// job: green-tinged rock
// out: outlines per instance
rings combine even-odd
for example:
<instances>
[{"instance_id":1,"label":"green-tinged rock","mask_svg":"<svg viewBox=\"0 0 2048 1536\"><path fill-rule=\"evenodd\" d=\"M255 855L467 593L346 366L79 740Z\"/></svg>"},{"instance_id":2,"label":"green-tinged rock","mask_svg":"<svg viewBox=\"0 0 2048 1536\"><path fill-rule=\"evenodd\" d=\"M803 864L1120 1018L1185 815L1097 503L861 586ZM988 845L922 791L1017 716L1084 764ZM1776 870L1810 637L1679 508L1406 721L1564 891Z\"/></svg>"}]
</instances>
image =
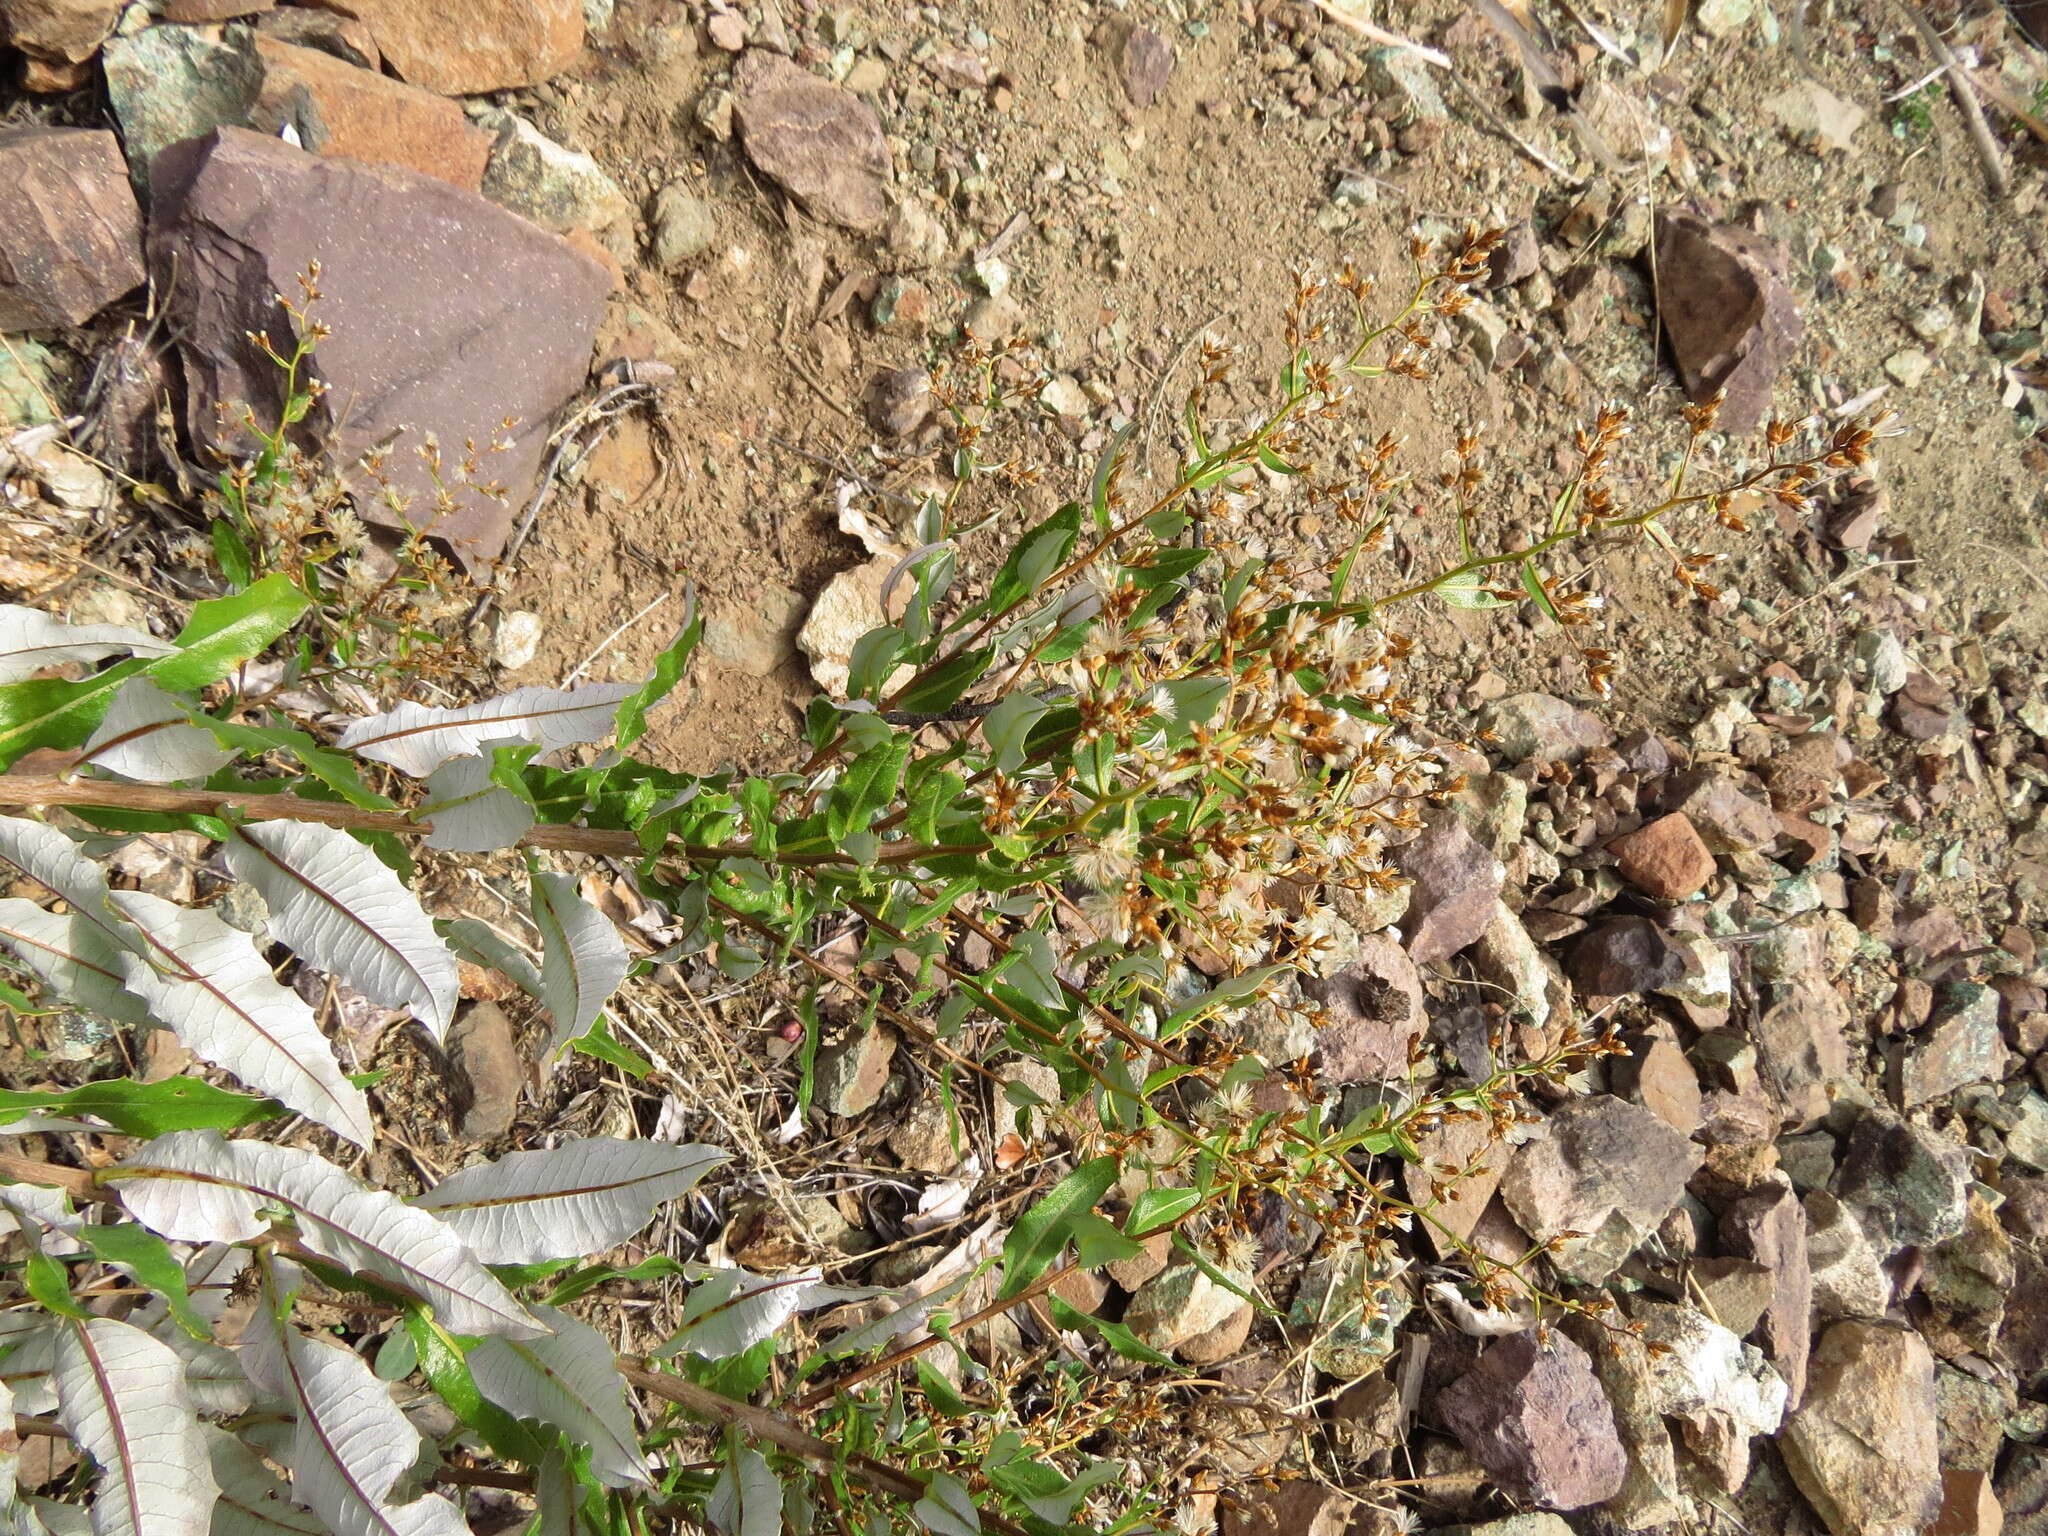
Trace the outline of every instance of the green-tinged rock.
<instances>
[{"instance_id":1,"label":"green-tinged rock","mask_svg":"<svg viewBox=\"0 0 2048 1536\"><path fill-rule=\"evenodd\" d=\"M149 170L157 154L173 143L201 137L221 126L245 126L262 88L265 71L246 28L233 26L222 29L217 39L200 27L160 24L107 41L100 55L110 103L117 120L132 179L146 198L149 188Z\"/></svg>"},{"instance_id":2,"label":"green-tinged rock","mask_svg":"<svg viewBox=\"0 0 2048 1536\"><path fill-rule=\"evenodd\" d=\"M0 337L0 430L39 425L56 419L55 405L60 395L55 375L55 357L47 348L23 336Z\"/></svg>"},{"instance_id":3,"label":"green-tinged rock","mask_svg":"<svg viewBox=\"0 0 2048 1536\"><path fill-rule=\"evenodd\" d=\"M1165 1351L1209 1332L1233 1316L1244 1302L1240 1296L1212 1279L1205 1270L1190 1263L1175 1264L1144 1284L1134 1295L1125 1311L1124 1323L1153 1348Z\"/></svg>"},{"instance_id":4,"label":"green-tinged rock","mask_svg":"<svg viewBox=\"0 0 2048 1536\"><path fill-rule=\"evenodd\" d=\"M1314 1368L1341 1379L1355 1379L1378 1369L1395 1347L1395 1330L1410 1312L1412 1303L1396 1272L1384 1267L1372 1267L1360 1247L1348 1244L1335 1254L1318 1258L1307 1270L1290 1313L1290 1326L1313 1336L1307 1359Z\"/></svg>"},{"instance_id":5,"label":"green-tinged rock","mask_svg":"<svg viewBox=\"0 0 2048 1536\"><path fill-rule=\"evenodd\" d=\"M575 229L598 231L630 215L631 207L620 188L590 155L556 144L523 118L493 108L475 113L479 125L498 135L483 177L484 195L551 231L562 233Z\"/></svg>"},{"instance_id":6,"label":"green-tinged rock","mask_svg":"<svg viewBox=\"0 0 2048 1536\"><path fill-rule=\"evenodd\" d=\"M1968 1084L1999 1081L2005 1073L2009 1054L1999 1027L2000 997L1993 989L1973 982L1950 982L1937 989L1934 1011L1928 1027L1901 1055L1897 1077L1897 1100L1907 1109L1944 1097Z\"/></svg>"}]
</instances>

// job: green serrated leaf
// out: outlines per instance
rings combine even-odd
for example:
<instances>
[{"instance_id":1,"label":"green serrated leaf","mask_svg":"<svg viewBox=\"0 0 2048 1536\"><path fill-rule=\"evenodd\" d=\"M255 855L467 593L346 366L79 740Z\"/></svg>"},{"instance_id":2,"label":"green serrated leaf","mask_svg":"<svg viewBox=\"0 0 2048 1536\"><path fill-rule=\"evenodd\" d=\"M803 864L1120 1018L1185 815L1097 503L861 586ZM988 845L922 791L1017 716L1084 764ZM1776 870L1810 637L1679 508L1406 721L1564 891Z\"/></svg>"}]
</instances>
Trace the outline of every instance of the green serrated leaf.
<instances>
[{"instance_id":1,"label":"green serrated leaf","mask_svg":"<svg viewBox=\"0 0 2048 1536\"><path fill-rule=\"evenodd\" d=\"M995 657L992 648L982 647L956 654L914 680L891 703L890 708L912 713L935 713L951 708L986 671Z\"/></svg>"},{"instance_id":2,"label":"green serrated leaf","mask_svg":"<svg viewBox=\"0 0 2048 1536\"><path fill-rule=\"evenodd\" d=\"M228 1091L197 1078L179 1077L148 1083L127 1079L112 1079L61 1091L0 1090L0 1126L30 1113L63 1117L90 1116L103 1120L125 1134L147 1138L181 1130L213 1129L230 1130L287 1113L276 1101Z\"/></svg>"},{"instance_id":3,"label":"green serrated leaf","mask_svg":"<svg viewBox=\"0 0 2048 1536\"><path fill-rule=\"evenodd\" d=\"M424 1307L414 1302L405 1308L404 1325L416 1351L418 1366L444 1404L464 1424L477 1431L494 1452L507 1459L537 1465L545 1450L531 1430L483 1397L466 1363L464 1342L441 1327Z\"/></svg>"},{"instance_id":4,"label":"green serrated leaf","mask_svg":"<svg viewBox=\"0 0 2048 1536\"><path fill-rule=\"evenodd\" d=\"M208 1344L214 1341L210 1326L192 1307L185 1269L161 1237L132 1221L105 1226L81 1225L76 1234L100 1261L120 1269L165 1301L170 1316L189 1337Z\"/></svg>"},{"instance_id":5,"label":"green serrated leaf","mask_svg":"<svg viewBox=\"0 0 2048 1536\"><path fill-rule=\"evenodd\" d=\"M161 686L172 691L193 691L224 679L240 664L261 652L299 620L310 604L302 592L282 573L264 577L240 593L199 603L175 640L179 652L149 662L144 670Z\"/></svg>"},{"instance_id":6,"label":"green serrated leaf","mask_svg":"<svg viewBox=\"0 0 2048 1536\"><path fill-rule=\"evenodd\" d=\"M1118 1158L1106 1155L1083 1163L1067 1175L1021 1216L1006 1239L1003 1252L1003 1281L997 1300L1016 1295L1037 1279L1072 1239L1075 1217L1090 1213L1120 1175Z\"/></svg>"},{"instance_id":7,"label":"green serrated leaf","mask_svg":"<svg viewBox=\"0 0 2048 1536\"><path fill-rule=\"evenodd\" d=\"M1125 1232L1133 1238L1141 1238L1173 1225L1202 1202L1204 1195L1200 1189L1155 1187L1144 1191L1134 1200L1125 1222Z\"/></svg>"},{"instance_id":8,"label":"green serrated leaf","mask_svg":"<svg viewBox=\"0 0 2048 1536\"><path fill-rule=\"evenodd\" d=\"M652 1074L654 1066L611 1036L608 1020L601 1016L590 1029L570 1042L574 1050L615 1066L637 1081Z\"/></svg>"},{"instance_id":9,"label":"green serrated leaf","mask_svg":"<svg viewBox=\"0 0 2048 1536\"><path fill-rule=\"evenodd\" d=\"M73 1298L66 1266L46 1253L36 1244L29 1250L24 1267L24 1282L31 1298L47 1311L68 1317L83 1318L89 1315ZM31 1231L29 1224L23 1224L23 1233Z\"/></svg>"},{"instance_id":10,"label":"green serrated leaf","mask_svg":"<svg viewBox=\"0 0 2048 1536\"><path fill-rule=\"evenodd\" d=\"M669 645L657 657L649 676L638 689L620 702L617 708L615 730L617 747L622 753L645 734L647 713L665 698L680 682L693 652L702 637L703 621L697 609L695 594L692 590L686 597L688 612L683 624Z\"/></svg>"}]
</instances>

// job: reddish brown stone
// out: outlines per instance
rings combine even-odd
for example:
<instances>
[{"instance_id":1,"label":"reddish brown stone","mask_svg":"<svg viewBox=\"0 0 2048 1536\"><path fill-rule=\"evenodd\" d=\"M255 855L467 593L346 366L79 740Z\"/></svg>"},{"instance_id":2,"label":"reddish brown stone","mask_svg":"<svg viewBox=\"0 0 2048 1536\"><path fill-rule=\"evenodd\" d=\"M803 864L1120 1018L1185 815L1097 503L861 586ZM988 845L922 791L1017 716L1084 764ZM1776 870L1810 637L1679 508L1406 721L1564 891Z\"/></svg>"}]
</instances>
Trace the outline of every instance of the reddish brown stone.
<instances>
[{"instance_id":1,"label":"reddish brown stone","mask_svg":"<svg viewBox=\"0 0 2048 1536\"><path fill-rule=\"evenodd\" d=\"M1824 862L1833 848L1834 835L1831 829L1804 815L1786 813L1780 815L1781 839L1786 863L1793 869Z\"/></svg>"},{"instance_id":2,"label":"reddish brown stone","mask_svg":"<svg viewBox=\"0 0 2048 1536\"><path fill-rule=\"evenodd\" d=\"M277 0L164 0L159 19L168 22L187 24L215 24L274 10Z\"/></svg>"},{"instance_id":3,"label":"reddish brown stone","mask_svg":"<svg viewBox=\"0 0 2048 1536\"><path fill-rule=\"evenodd\" d=\"M83 88L91 83L94 70L90 61L75 62L45 59L33 54L23 54L20 78L22 89L31 94L63 94Z\"/></svg>"},{"instance_id":4,"label":"reddish brown stone","mask_svg":"<svg viewBox=\"0 0 2048 1536\"><path fill-rule=\"evenodd\" d=\"M581 0L366 0L318 0L323 8L358 18L368 26L387 63L408 83L448 95L467 95L540 83L567 66L583 48L584 26Z\"/></svg>"},{"instance_id":5,"label":"reddish brown stone","mask_svg":"<svg viewBox=\"0 0 2048 1536\"><path fill-rule=\"evenodd\" d=\"M1730 854L1768 848L1780 831L1777 818L1767 803L1749 794L1723 773L1712 769L1694 769L1674 776L1663 787L1659 802L1666 810L1684 813L1709 850L1716 854Z\"/></svg>"},{"instance_id":6,"label":"reddish brown stone","mask_svg":"<svg viewBox=\"0 0 2048 1536\"><path fill-rule=\"evenodd\" d=\"M349 467L372 446L392 443L383 473L467 566L495 558L536 479L553 417L583 385L607 286L606 273L558 239L475 194L413 171L309 154L267 136L226 127L163 152L154 168L151 258L163 281L184 364L190 429L198 440L227 453L246 449L238 403L245 402L259 421L278 419L279 371L244 338L257 329L288 346L293 326L271 296L296 289L296 276L317 259L323 267L320 318L334 329L317 353L317 372L329 388L301 428L310 444L325 440ZM452 455L467 441L491 443L511 416L510 447L484 457L483 473L507 487L510 505L456 486L452 513L435 518L433 483L415 448L431 434ZM365 516L395 527L405 516L375 495L358 498Z\"/></svg>"},{"instance_id":7,"label":"reddish brown stone","mask_svg":"<svg viewBox=\"0 0 2048 1536\"><path fill-rule=\"evenodd\" d=\"M880 230L890 213L888 182L893 162L876 112L856 95L774 54L755 49L744 56L735 71L735 115L749 158L816 217L865 233Z\"/></svg>"},{"instance_id":8,"label":"reddish brown stone","mask_svg":"<svg viewBox=\"0 0 2048 1536\"><path fill-rule=\"evenodd\" d=\"M1686 815L1675 811L1608 843L1607 850L1615 855L1619 872L1628 882L1651 897L1668 900L1683 900L1697 893L1715 875L1715 859Z\"/></svg>"},{"instance_id":9,"label":"reddish brown stone","mask_svg":"<svg viewBox=\"0 0 2048 1536\"><path fill-rule=\"evenodd\" d=\"M1506 875L1502 863L1472 837L1462 820L1449 811L1436 812L1421 835L1395 851L1396 863L1412 883L1411 903L1403 924L1412 958L1419 966L1438 963L1478 940L1489 924Z\"/></svg>"},{"instance_id":10,"label":"reddish brown stone","mask_svg":"<svg viewBox=\"0 0 2048 1536\"><path fill-rule=\"evenodd\" d=\"M54 63L82 63L90 59L110 33L126 0L0 0L0 44L12 45L32 57Z\"/></svg>"},{"instance_id":11,"label":"reddish brown stone","mask_svg":"<svg viewBox=\"0 0 2048 1536\"><path fill-rule=\"evenodd\" d=\"M1949 1467L1942 1470L1942 1505L1928 1536L2001 1536L2004 1524L2003 1512L1988 1470Z\"/></svg>"},{"instance_id":12,"label":"reddish brown stone","mask_svg":"<svg viewBox=\"0 0 2048 1536\"><path fill-rule=\"evenodd\" d=\"M295 46L259 34L255 46L264 67L264 82L249 126L271 135L290 124L306 151L405 167L473 191L479 190L494 138L471 122L458 103L366 69L356 67L322 50Z\"/></svg>"},{"instance_id":13,"label":"reddish brown stone","mask_svg":"<svg viewBox=\"0 0 2048 1536\"><path fill-rule=\"evenodd\" d=\"M1359 959L1327 979L1305 979L1303 993L1327 1006L1330 1018L1317 1033L1321 1080L1327 1083L1380 1082L1405 1076L1409 1066L1411 1041L1428 1029L1422 981L1414 960L1395 943L1375 935L1361 938Z\"/></svg>"},{"instance_id":14,"label":"reddish brown stone","mask_svg":"<svg viewBox=\"0 0 2048 1536\"><path fill-rule=\"evenodd\" d=\"M1175 62L1173 46L1151 28L1135 27L1128 34L1123 47L1123 74L1125 90L1133 105L1142 109L1152 107L1164 92L1172 74Z\"/></svg>"},{"instance_id":15,"label":"reddish brown stone","mask_svg":"<svg viewBox=\"0 0 2048 1536\"><path fill-rule=\"evenodd\" d=\"M1778 1173L1769 1186L1738 1199L1721 1217L1721 1237L1730 1253L1763 1265L1772 1275L1771 1298L1764 1314L1762 1344L1789 1388L1788 1408L1798 1408L1804 1393L1810 1345L1809 1325L1813 1301L1813 1285L1808 1256L1806 1217L1790 1179Z\"/></svg>"},{"instance_id":16,"label":"reddish brown stone","mask_svg":"<svg viewBox=\"0 0 2048 1536\"><path fill-rule=\"evenodd\" d=\"M1561 1332L1547 1330L1547 1344L1533 1330L1500 1339L1487 1350L1477 1366L1437 1396L1437 1415L1509 1496L1554 1509L1577 1509L1604 1501L1619 1492L1629 1467L1612 1412L1584 1349Z\"/></svg>"},{"instance_id":17,"label":"reddish brown stone","mask_svg":"<svg viewBox=\"0 0 2048 1536\"><path fill-rule=\"evenodd\" d=\"M143 281L141 218L117 140L111 131L37 126L0 130L0 281L0 331L44 330L80 324Z\"/></svg>"}]
</instances>

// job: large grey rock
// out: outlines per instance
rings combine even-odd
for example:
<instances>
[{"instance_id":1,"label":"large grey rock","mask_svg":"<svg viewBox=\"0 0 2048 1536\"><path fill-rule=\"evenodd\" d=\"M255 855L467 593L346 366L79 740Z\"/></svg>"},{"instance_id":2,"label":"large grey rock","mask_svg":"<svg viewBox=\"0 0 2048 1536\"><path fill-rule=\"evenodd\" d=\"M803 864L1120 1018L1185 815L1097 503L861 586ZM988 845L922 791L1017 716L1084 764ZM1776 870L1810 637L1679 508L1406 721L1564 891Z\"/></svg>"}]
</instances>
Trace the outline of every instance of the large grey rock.
<instances>
[{"instance_id":1,"label":"large grey rock","mask_svg":"<svg viewBox=\"0 0 2048 1536\"><path fill-rule=\"evenodd\" d=\"M79 325L144 280L141 219L117 139L108 131L30 126L0 130L0 300L0 331L43 330Z\"/></svg>"},{"instance_id":2,"label":"large grey rock","mask_svg":"<svg viewBox=\"0 0 2048 1536\"><path fill-rule=\"evenodd\" d=\"M1939 1507L1940 1481L1934 1359L1925 1342L1913 1332L1879 1323L1843 1320L1826 1329L1814 1354L1806 1402L1789 1419L1780 1446L1794 1481L1835 1536L1917 1536Z\"/></svg>"},{"instance_id":3,"label":"large grey rock","mask_svg":"<svg viewBox=\"0 0 2048 1536\"><path fill-rule=\"evenodd\" d=\"M1968 1150L1935 1132L1878 1109L1866 1110L1852 1129L1837 1170L1834 1193L1862 1216L1875 1237L1889 1244L1888 1252L1908 1246L1927 1247L1958 1235L1965 1225L1970 1177Z\"/></svg>"},{"instance_id":4,"label":"large grey rock","mask_svg":"<svg viewBox=\"0 0 2048 1536\"><path fill-rule=\"evenodd\" d=\"M319 318L333 329L317 353L315 370L328 388L301 429L307 442L327 441L350 470L366 451L389 446L382 473L413 505L401 514L375 495L358 498L364 516L387 526L426 524L472 569L496 557L537 477L552 419L583 384L609 278L604 268L516 215L441 180L407 171L319 157L244 130L226 128L165 153L156 165L150 259L169 299L188 389L188 422L195 438L218 451L247 452L251 443L240 423L245 405L260 422L279 419L280 373L244 336L260 330L288 349L294 332L273 295L297 291L297 276L317 260L322 269ZM437 516L433 479L417 451L430 438L440 443L449 478L466 441L489 445L513 417L507 450L483 455L482 474L506 487L510 506L469 487L453 486L450 509Z\"/></svg>"},{"instance_id":5,"label":"large grey rock","mask_svg":"<svg viewBox=\"0 0 2048 1536\"><path fill-rule=\"evenodd\" d=\"M1561 1332L1551 1331L1546 1343L1532 1330L1497 1340L1474 1367L1437 1396L1437 1415L1509 1496L1554 1509L1577 1509L1612 1498L1621 1490L1629 1468L1612 1412L1585 1350Z\"/></svg>"},{"instance_id":6,"label":"large grey rock","mask_svg":"<svg viewBox=\"0 0 2048 1536\"><path fill-rule=\"evenodd\" d=\"M2000 997L1991 987L1967 981L1945 983L1937 989L1934 1009L1927 1028L1895 1057L1895 1097L1901 1108L1910 1109L1943 1097L1968 1084L2002 1080L2010 1057L1999 1027Z\"/></svg>"},{"instance_id":7,"label":"large grey rock","mask_svg":"<svg viewBox=\"0 0 2048 1536\"><path fill-rule=\"evenodd\" d=\"M1687 1181L1704 1160L1704 1151L1648 1109L1607 1094L1569 1098L1549 1116L1544 1134L1516 1149L1499 1190L1514 1220L1537 1242L1547 1242L1569 1231L1584 1235L1562 1240L1551 1259L1562 1274L1591 1284L1606 1279L1679 1203Z\"/></svg>"},{"instance_id":8,"label":"large grey rock","mask_svg":"<svg viewBox=\"0 0 2048 1536\"><path fill-rule=\"evenodd\" d=\"M1809 1191L1802 1202L1807 1224L1807 1251L1816 1317L1823 1321L1847 1317L1878 1318L1888 1310L1893 1286L1883 1266L1884 1257L1856 1208L1844 1204L1826 1189Z\"/></svg>"}]
</instances>

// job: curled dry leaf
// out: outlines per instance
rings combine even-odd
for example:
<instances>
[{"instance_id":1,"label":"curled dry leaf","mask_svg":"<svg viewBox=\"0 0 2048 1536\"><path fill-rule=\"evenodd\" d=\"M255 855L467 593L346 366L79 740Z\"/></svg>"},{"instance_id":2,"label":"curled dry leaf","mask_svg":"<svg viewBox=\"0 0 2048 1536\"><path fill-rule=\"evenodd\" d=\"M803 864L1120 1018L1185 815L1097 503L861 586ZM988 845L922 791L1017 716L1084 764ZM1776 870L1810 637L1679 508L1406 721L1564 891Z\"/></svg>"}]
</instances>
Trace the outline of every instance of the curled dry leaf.
<instances>
[{"instance_id":1,"label":"curled dry leaf","mask_svg":"<svg viewBox=\"0 0 2048 1536\"><path fill-rule=\"evenodd\" d=\"M479 754L489 743L511 741L535 745L543 752L603 739L612 732L617 704L638 690L639 684L589 684L566 690L532 686L457 709L438 709L407 702L348 727L336 745L421 779L452 758Z\"/></svg>"},{"instance_id":2,"label":"curled dry leaf","mask_svg":"<svg viewBox=\"0 0 2048 1536\"><path fill-rule=\"evenodd\" d=\"M205 778L236 758L235 751L221 747L211 732L191 723L191 708L164 691L149 678L137 676L121 685L101 722L82 750L78 764L95 766L143 782L166 783Z\"/></svg>"},{"instance_id":3,"label":"curled dry leaf","mask_svg":"<svg viewBox=\"0 0 2048 1536\"><path fill-rule=\"evenodd\" d=\"M581 898L571 876L541 871L532 879L531 914L542 938L542 1000L556 1023L547 1051L550 1057L593 1028L604 1006L630 969L631 958L610 920Z\"/></svg>"},{"instance_id":4,"label":"curled dry leaf","mask_svg":"<svg viewBox=\"0 0 2048 1536\"><path fill-rule=\"evenodd\" d=\"M16 605L0 605L0 684L24 679L47 667L66 662L98 662L114 655L129 654L153 657L173 654L178 647L137 630L114 624L68 625L41 611Z\"/></svg>"}]
</instances>

